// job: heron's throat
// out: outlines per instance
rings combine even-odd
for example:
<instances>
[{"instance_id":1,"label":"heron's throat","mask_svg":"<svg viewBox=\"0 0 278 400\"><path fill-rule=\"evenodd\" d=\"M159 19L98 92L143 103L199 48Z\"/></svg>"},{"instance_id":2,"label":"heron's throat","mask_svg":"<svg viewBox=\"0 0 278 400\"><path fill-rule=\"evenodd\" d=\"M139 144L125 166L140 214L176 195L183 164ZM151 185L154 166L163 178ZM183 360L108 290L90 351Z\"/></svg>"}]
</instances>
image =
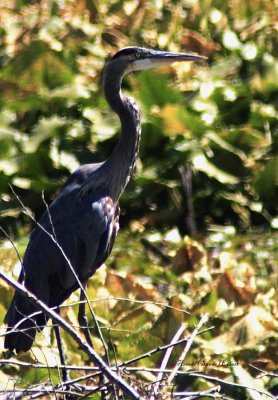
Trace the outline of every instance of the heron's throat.
<instances>
[{"instance_id":1,"label":"heron's throat","mask_svg":"<svg viewBox=\"0 0 278 400\"><path fill-rule=\"evenodd\" d=\"M129 180L135 165L136 160L138 153L141 133L140 116L137 104L133 99L121 96L122 103L123 107L120 114L118 113L121 123L121 135L118 143L109 159L106 162L109 169L109 193L112 198L117 201L124 190Z\"/></svg>"},{"instance_id":2,"label":"heron's throat","mask_svg":"<svg viewBox=\"0 0 278 400\"><path fill-rule=\"evenodd\" d=\"M119 141L113 152L109 158L104 164L109 193L111 197L114 201L117 201L124 190L129 180L134 167L138 152L141 132L140 117L138 107L134 100L123 95L121 91L121 85L123 77L127 71L123 66L113 69L108 63L104 77L104 90L105 96L110 106L119 117L121 125L121 133Z\"/></svg>"}]
</instances>

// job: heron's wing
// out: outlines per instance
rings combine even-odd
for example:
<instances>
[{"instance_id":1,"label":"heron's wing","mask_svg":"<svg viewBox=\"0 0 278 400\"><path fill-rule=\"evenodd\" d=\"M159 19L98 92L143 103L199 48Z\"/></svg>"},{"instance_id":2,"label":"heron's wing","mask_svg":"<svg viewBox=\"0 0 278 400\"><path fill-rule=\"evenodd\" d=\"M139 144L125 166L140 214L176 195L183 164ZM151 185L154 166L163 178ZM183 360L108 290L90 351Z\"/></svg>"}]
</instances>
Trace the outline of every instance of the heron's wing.
<instances>
[{"instance_id":1,"label":"heron's wing","mask_svg":"<svg viewBox=\"0 0 278 400\"><path fill-rule=\"evenodd\" d=\"M94 193L89 193L81 197L72 193L56 199L45 213L32 233L23 261L25 272L25 283L27 287L49 305L58 305L68 297L72 291L76 290L79 286L76 279L75 273L83 284L106 259L110 252L118 229L118 223L119 209L117 204L115 205L110 197Z\"/></svg>"},{"instance_id":2,"label":"heron's wing","mask_svg":"<svg viewBox=\"0 0 278 400\"><path fill-rule=\"evenodd\" d=\"M85 282L105 260L108 256L114 243L115 236L118 230L119 209L118 204L114 204L111 198L107 196L88 193L77 202L73 224L76 238L78 238L79 245L76 251L79 262L78 267L79 279ZM80 250L83 247L82 255Z\"/></svg>"},{"instance_id":3,"label":"heron's wing","mask_svg":"<svg viewBox=\"0 0 278 400\"><path fill-rule=\"evenodd\" d=\"M110 253L118 227L119 206L115 205L110 197L103 195L87 193L85 197L75 196L75 190L56 199L42 217L32 233L23 261L23 268L20 275L20 281L41 300L51 307L59 306L71 293L79 287L75 274L83 284L105 260ZM20 328L25 329L26 334L19 332L9 332L5 342L5 348L27 351L31 346L37 330L42 329L46 323L47 319L38 309L25 298L16 293L5 319L9 330L21 321Z\"/></svg>"}]
</instances>

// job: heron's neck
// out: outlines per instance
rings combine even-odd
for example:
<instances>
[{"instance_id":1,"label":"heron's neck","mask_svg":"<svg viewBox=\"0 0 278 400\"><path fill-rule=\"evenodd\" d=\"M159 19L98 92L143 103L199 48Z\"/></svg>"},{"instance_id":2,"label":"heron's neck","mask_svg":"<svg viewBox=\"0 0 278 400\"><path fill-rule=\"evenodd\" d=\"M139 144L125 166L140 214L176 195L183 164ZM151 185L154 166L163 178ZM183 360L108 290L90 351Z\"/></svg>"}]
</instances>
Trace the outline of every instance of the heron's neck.
<instances>
[{"instance_id":1,"label":"heron's neck","mask_svg":"<svg viewBox=\"0 0 278 400\"><path fill-rule=\"evenodd\" d=\"M109 194L115 202L117 201L124 190L130 178L130 176L134 167L138 151L141 131L140 126L140 117L138 108L133 99L125 97L121 94L120 86L116 88L110 85L111 91L105 90L106 97L111 107L119 116L121 124L121 135L118 143L112 154L104 164L107 180L109 183Z\"/></svg>"}]
</instances>

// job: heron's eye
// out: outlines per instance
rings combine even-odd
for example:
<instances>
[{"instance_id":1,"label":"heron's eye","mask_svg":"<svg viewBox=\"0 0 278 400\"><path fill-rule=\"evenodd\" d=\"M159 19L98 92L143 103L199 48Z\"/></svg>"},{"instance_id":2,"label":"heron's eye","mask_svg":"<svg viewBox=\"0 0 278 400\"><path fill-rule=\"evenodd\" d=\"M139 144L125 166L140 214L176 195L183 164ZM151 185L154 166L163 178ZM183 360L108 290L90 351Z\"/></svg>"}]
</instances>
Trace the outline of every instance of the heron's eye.
<instances>
[{"instance_id":1,"label":"heron's eye","mask_svg":"<svg viewBox=\"0 0 278 400\"><path fill-rule=\"evenodd\" d=\"M136 52L135 55L136 58L140 58L141 56L142 55L138 52Z\"/></svg>"}]
</instances>

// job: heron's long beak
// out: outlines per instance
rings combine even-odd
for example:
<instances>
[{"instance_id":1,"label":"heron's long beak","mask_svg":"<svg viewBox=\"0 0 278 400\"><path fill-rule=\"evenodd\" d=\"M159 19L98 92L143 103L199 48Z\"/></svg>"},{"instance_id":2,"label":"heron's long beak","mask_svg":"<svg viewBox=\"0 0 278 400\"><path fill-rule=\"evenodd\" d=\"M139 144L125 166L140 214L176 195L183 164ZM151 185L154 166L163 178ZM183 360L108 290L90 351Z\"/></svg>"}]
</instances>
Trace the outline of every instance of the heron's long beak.
<instances>
[{"instance_id":1,"label":"heron's long beak","mask_svg":"<svg viewBox=\"0 0 278 400\"><path fill-rule=\"evenodd\" d=\"M208 58L196 54L176 53L167 52L159 51L152 51L145 57L141 59L134 61L132 66L132 70L141 70L153 68L160 66L170 65L175 62L198 61L204 61Z\"/></svg>"},{"instance_id":2,"label":"heron's long beak","mask_svg":"<svg viewBox=\"0 0 278 400\"><path fill-rule=\"evenodd\" d=\"M155 51L150 57L151 60L154 60L154 62L159 61L165 61L165 64L168 64L179 61L203 61L207 59L207 57L201 56L197 54L177 53L165 52L159 51Z\"/></svg>"}]
</instances>

